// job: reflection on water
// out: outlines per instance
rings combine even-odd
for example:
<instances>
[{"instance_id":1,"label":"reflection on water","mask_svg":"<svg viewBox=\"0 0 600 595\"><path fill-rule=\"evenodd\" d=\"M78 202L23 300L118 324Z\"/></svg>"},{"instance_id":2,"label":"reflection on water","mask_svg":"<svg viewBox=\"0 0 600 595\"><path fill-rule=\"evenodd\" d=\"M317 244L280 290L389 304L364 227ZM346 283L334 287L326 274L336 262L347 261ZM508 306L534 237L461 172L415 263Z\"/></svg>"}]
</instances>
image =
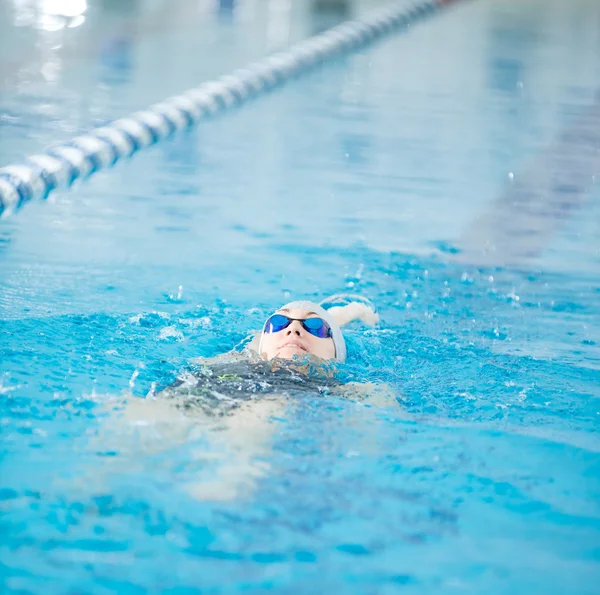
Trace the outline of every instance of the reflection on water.
<instances>
[{"instance_id":1,"label":"reflection on water","mask_svg":"<svg viewBox=\"0 0 600 595\"><path fill-rule=\"evenodd\" d=\"M99 83L107 85L113 85L124 84L130 80L134 66L134 52L138 30L138 24L140 16L140 4L138 0L127 0L123 2L110 1L101 3L99 14L95 15L95 25L111 33L101 40L98 50L98 61L100 66Z\"/></svg>"},{"instance_id":2,"label":"reflection on water","mask_svg":"<svg viewBox=\"0 0 600 595\"><path fill-rule=\"evenodd\" d=\"M317 34L342 22L353 18L354 8L354 0L310 0L310 10L312 22L312 34Z\"/></svg>"},{"instance_id":3,"label":"reflection on water","mask_svg":"<svg viewBox=\"0 0 600 595\"><path fill-rule=\"evenodd\" d=\"M598 101L573 118L555 141L521 171L511 175L509 185L499 198L471 223L458 244L462 251L458 258L464 262L472 262L489 266L522 266L535 259L572 216L590 200L597 200L596 184L600 177L600 93Z\"/></svg>"},{"instance_id":4,"label":"reflection on water","mask_svg":"<svg viewBox=\"0 0 600 595\"><path fill-rule=\"evenodd\" d=\"M236 0L218 0L218 10L219 14L224 15L230 15L234 12L236 4Z\"/></svg>"},{"instance_id":5,"label":"reflection on water","mask_svg":"<svg viewBox=\"0 0 600 595\"><path fill-rule=\"evenodd\" d=\"M581 20L566 19L561 25L550 28L545 20L540 20L533 5L530 10L516 10L510 6L496 9L490 20L490 43L488 54L491 89L498 93L498 102L503 108L496 120L489 123L491 132L498 140L497 151L506 154L519 152L525 157L523 165L509 166L504 187L499 196L476 215L463 231L457 243L460 262L495 266L531 266L556 236L587 202L597 198L595 188L600 169L600 102L596 86L584 88L580 85L581 72L573 72L563 84L558 77L547 77L539 67L540 62L548 59L543 52L555 52L552 74L574 59L575 52L550 50L546 37L551 34L554 41L571 36L572 31L580 31ZM580 100L579 105L549 101L558 126L553 135L531 145L533 123L540 123L545 112L544 100L535 93L536 87L549 93L549 87L561 85L566 96L573 96L573 90L579 89L582 97L589 97L591 104ZM587 29L591 34L600 34L598 20L592 19ZM561 6L556 2L552 7L555 17L560 18ZM596 72L600 63L596 55L593 60Z\"/></svg>"}]
</instances>

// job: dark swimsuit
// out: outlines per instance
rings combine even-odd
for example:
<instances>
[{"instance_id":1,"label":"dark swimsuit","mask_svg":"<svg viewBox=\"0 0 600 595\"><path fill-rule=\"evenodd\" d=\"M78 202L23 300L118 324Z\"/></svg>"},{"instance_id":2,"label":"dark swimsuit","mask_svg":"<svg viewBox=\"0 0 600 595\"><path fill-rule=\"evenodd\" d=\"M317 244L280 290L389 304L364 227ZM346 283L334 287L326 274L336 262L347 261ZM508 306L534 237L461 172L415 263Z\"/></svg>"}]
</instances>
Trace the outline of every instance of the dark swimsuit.
<instances>
[{"instance_id":1,"label":"dark swimsuit","mask_svg":"<svg viewBox=\"0 0 600 595\"><path fill-rule=\"evenodd\" d=\"M291 396L303 394L326 395L342 384L332 373L328 373L320 366L309 363L300 364L281 361L274 365L270 362L258 361L247 359L201 366L200 368L192 370L159 393L161 397L176 400L177 407L187 412L200 410L211 415L222 415L239 407L242 403L263 398L271 394L284 394Z\"/></svg>"}]
</instances>

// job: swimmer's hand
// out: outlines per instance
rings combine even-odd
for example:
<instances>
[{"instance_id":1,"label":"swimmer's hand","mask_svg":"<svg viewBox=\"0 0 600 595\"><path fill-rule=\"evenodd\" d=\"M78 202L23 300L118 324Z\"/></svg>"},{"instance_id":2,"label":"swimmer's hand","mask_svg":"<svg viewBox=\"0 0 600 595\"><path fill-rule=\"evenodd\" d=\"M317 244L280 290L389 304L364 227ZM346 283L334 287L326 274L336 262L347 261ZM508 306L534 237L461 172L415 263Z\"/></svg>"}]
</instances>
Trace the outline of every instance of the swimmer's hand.
<instances>
[{"instance_id":1,"label":"swimmer's hand","mask_svg":"<svg viewBox=\"0 0 600 595\"><path fill-rule=\"evenodd\" d=\"M359 302L352 302L343 306L333 306L327 311L336 321L341 327L355 320L360 320L370 326L375 326L379 321L379 315L367 304Z\"/></svg>"}]
</instances>

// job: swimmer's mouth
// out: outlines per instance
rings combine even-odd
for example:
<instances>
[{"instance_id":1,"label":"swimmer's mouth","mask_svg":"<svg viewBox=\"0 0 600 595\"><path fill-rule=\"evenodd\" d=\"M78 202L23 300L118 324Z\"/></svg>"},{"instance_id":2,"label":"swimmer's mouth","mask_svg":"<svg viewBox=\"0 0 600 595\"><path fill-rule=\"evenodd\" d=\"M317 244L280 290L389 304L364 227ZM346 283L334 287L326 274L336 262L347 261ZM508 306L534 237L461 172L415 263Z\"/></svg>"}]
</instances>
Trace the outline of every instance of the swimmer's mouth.
<instances>
[{"instance_id":1,"label":"swimmer's mouth","mask_svg":"<svg viewBox=\"0 0 600 595\"><path fill-rule=\"evenodd\" d=\"M308 351L306 347L302 344L300 342L292 341L291 341L284 344L280 347L280 350L291 347L296 347L306 352Z\"/></svg>"}]
</instances>

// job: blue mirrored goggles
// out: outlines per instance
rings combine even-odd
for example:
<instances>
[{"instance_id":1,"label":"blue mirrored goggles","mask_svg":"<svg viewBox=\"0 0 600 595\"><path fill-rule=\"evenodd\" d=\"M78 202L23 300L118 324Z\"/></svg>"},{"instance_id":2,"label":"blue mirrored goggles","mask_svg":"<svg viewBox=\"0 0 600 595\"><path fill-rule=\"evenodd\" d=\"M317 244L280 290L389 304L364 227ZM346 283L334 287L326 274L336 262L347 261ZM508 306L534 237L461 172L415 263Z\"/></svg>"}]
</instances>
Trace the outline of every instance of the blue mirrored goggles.
<instances>
[{"instance_id":1,"label":"blue mirrored goggles","mask_svg":"<svg viewBox=\"0 0 600 595\"><path fill-rule=\"evenodd\" d=\"M285 329L294 321L298 321L307 332L316 337L321 338L328 338L332 337L332 332L328 323L324 320L318 317L303 319L297 319L288 317L282 314L274 314L266 321L263 331L268 334L278 332Z\"/></svg>"}]
</instances>

